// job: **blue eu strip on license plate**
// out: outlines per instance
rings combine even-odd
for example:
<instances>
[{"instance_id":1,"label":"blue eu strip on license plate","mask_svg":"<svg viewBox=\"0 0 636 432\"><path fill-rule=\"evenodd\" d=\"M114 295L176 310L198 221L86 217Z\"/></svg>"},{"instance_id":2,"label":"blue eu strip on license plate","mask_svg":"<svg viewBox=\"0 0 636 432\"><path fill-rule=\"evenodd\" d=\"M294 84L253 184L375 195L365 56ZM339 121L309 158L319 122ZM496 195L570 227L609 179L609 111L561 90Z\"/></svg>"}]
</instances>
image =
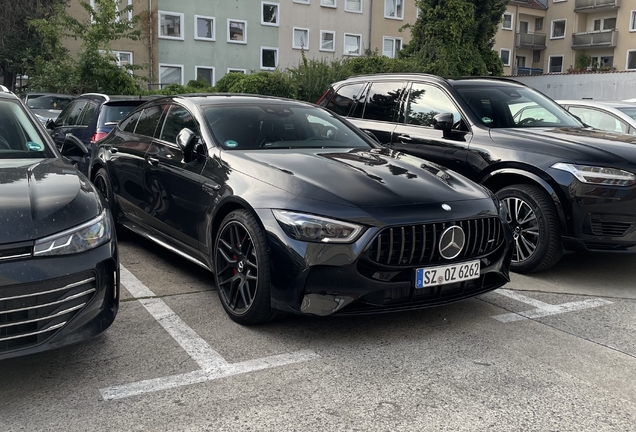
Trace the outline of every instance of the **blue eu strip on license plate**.
<instances>
[{"instance_id":1,"label":"blue eu strip on license plate","mask_svg":"<svg viewBox=\"0 0 636 432\"><path fill-rule=\"evenodd\" d=\"M436 267L421 268L416 270L415 287L420 288L454 283L479 278L480 274L480 260Z\"/></svg>"}]
</instances>

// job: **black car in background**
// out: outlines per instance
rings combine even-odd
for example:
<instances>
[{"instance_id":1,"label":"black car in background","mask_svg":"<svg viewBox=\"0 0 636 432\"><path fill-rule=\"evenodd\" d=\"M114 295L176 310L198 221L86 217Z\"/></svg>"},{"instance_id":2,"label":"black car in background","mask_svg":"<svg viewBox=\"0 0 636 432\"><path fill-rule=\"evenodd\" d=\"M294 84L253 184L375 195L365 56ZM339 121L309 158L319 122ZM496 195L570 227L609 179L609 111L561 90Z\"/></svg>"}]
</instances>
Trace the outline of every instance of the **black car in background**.
<instances>
[{"instance_id":1,"label":"black car in background","mask_svg":"<svg viewBox=\"0 0 636 432\"><path fill-rule=\"evenodd\" d=\"M56 120L46 123L56 145L60 149L68 133L72 134L81 140L89 151L89 155L77 165L78 169L86 175L88 171L88 165L90 154L95 143L106 136L113 128L121 120L136 107L144 103L147 99L136 96L111 96L100 94L88 93L79 96L70 103L59 115Z\"/></svg>"},{"instance_id":2,"label":"black car in background","mask_svg":"<svg viewBox=\"0 0 636 432\"><path fill-rule=\"evenodd\" d=\"M274 98L226 94L220 95L176 96L152 101L132 112L93 150L90 178L104 196L120 224L213 272L221 303L231 318L244 325L265 322L282 312L322 315L412 309L455 301L498 288L508 281L511 236L501 204L488 190L442 167L377 145L367 135L325 110L310 104Z\"/></svg>"},{"instance_id":3,"label":"black car in background","mask_svg":"<svg viewBox=\"0 0 636 432\"><path fill-rule=\"evenodd\" d=\"M514 236L512 269L520 273L545 270L558 262L564 250L632 251L636 249L636 140L633 136L609 133L587 127L552 100L526 86L512 80L487 78L446 79L423 74L384 74L355 77L333 84L317 103L349 120L395 150L421 157L456 171L492 190L506 206Z\"/></svg>"},{"instance_id":4,"label":"black car in background","mask_svg":"<svg viewBox=\"0 0 636 432\"><path fill-rule=\"evenodd\" d=\"M60 347L87 339L104 331L114 320L119 305L119 270L117 249L110 210L103 205L101 196L87 178L65 161L33 114L14 95L0 87L0 360ZM68 137L63 146L63 153L70 158L82 157L86 149L76 138Z\"/></svg>"}]
</instances>

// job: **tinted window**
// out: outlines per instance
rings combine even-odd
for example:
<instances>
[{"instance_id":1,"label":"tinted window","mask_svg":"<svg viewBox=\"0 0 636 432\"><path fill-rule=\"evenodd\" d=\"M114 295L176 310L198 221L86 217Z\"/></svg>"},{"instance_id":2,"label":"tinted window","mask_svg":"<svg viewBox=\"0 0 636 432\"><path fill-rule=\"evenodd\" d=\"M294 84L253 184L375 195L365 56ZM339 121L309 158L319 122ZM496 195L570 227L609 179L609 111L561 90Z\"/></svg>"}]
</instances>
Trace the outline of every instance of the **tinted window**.
<instances>
[{"instance_id":1,"label":"tinted window","mask_svg":"<svg viewBox=\"0 0 636 432\"><path fill-rule=\"evenodd\" d=\"M443 113L452 113L454 117L454 123L460 122L461 115L449 97L440 89L434 86L425 84L415 83L411 87L409 94L405 118L406 123L416 125L432 127L434 116Z\"/></svg>"},{"instance_id":2,"label":"tinted window","mask_svg":"<svg viewBox=\"0 0 636 432\"><path fill-rule=\"evenodd\" d=\"M159 123L161 116L163 112L162 105L156 105L144 109L134 130L135 134L151 137L155 137L156 128Z\"/></svg>"},{"instance_id":3,"label":"tinted window","mask_svg":"<svg viewBox=\"0 0 636 432\"><path fill-rule=\"evenodd\" d=\"M67 120L75 106L78 102L75 102L70 104L64 109L62 111L56 120L56 125L58 126L62 126L67 124Z\"/></svg>"},{"instance_id":4,"label":"tinted window","mask_svg":"<svg viewBox=\"0 0 636 432\"><path fill-rule=\"evenodd\" d=\"M17 158L47 158L54 157L52 152L47 146L45 140L40 135L34 125L18 103L7 101L0 101L0 159ZM7 174L11 171L7 169Z\"/></svg>"},{"instance_id":5,"label":"tinted window","mask_svg":"<svg viewBox=\"0 0 636 432\"><path fill-rule=\"evenodd\" d=\"M170 108L159 139L176 144L176 138L178 134L182 129L187 128L194 132L195 134L199 134L199 129L195 120L191 113L186 109L177 105L172 105Z\"/></svg>"},{"instance_id":6,"label":"tinted window","mask_svg":"<svg viewBox=\"0 0 636 432\"><path fill-rule=\"evenodd\" d=\"M71 97L60 96L50 95L29 95L27 103L28 107L34 109L41 109L62 110L69 105L69 103L74 99Z\"/></svg>"},{"instance_id":7,"label":"tinted window","mask_svg":"<svg viewBox=\"0 0 636 432\"><path fill-rule=\"evenodd\" d=\"M399 98L404 84L403 82L377 82L372 84L366 99L366 103L363 115L364 119L384 121L390 122L394 121L397 104Z\"/></svg>"},{"instance_id":8,"label":"tinted window","mask_svg":"<svg viewBox=\"0 0 636 432\"><path fill-rule=\"evenodd\" d=\"M347 116L356 100L357 95L358 96L365 84L363 83L347 85L340 88L328 104L327 108L342 116Z\"/></svg>"},{"instance_id":9,"label":"tinted window","mask_svg":"<svg viewBox=\"0 0 636 432\"><path fill-rule=\"evenodd\" d=\"M97 108L97 105L93 103L87 103L87 104L84 109L83 112L79 121L79 125L87 126L90 125Z\"/></svg>"},{"instance_id":10,"label":"tinted window","mask_svg":"<svg viewBox=\"0 0 636 432\"><path fill-rule=\"evenodd\" d=\"M133 103L109 104L103 104L101 112L98 127L110 125L116 125L133 110L143 102L143 101Z\"/></svg>"},{"instance_id":11,"label":"tinted window","mask_svg":"<svg viewBox=\"0 0 636 432\"><path fill-rule=\"evenodd\" d=\"M87 105L87 101L78 101L73 105L69 115L64 124L66 126L73 126L78 125L84 109Z\"/></svg>"},{"instance_id":12,"label":"tinted window","mask_svg":"<svg viewBox=\"0 0 636 432\"><path fill-rule=\"evenodd\" d=\"M607 131L623 133L627 133L628 129L627 125L620 121L610 114L595 109L584 107L573 107L568 110L573 114L580 118L584 123L595 128Z\"/></svg>"},{"instance_id":13,"label":"tinted window","mask_svg":"<svg viewBox=\"0 0 636 432\"><path fill-rule=\"evenodd\" d=\"M636 107L632 108L616 108L618 109L623 112L623 113L636 120Z\"/></svg>"},{"instance_id":14,"label":"tinted window","mask_svg":"<svg viewBox=\"0 0 636 432\"><path fill-rule=\"evenodd\" d=\"M119 127L123 131L131 133L134 133L138 121L141 114L141 111L137 111L139 112L134 113L130 116L121 122Z\"/></svg>"}]
</instances>

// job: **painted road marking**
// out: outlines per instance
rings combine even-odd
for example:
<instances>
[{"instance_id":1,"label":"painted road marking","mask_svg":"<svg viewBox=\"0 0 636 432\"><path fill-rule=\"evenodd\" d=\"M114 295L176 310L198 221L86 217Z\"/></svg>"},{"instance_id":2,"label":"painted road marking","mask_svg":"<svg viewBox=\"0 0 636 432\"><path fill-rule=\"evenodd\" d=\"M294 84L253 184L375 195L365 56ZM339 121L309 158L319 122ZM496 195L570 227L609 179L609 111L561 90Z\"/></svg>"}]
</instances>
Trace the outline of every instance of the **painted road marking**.
<instances>
[{"instance_id":1,"label":"painted road marking","mask_svg":"<svg viewBox=\"0 0 636 432\"><path fill-rule=\"evenodd\" d=\"M512 299L535 307L535 309L514 313L509 313L491 317L503 323L518 321L528 319L533 319L569 312L582 310L611 304L612 302L602 299L595 298L582 301L572 302L556 305L545 303L535 299L522 295L517 292L505 289L500 289L494 292Z\"/></svg>"},{"instance_id":2,"label":"painted road marking","mask_svg":"<svg viewBox=\"0 0 636 432\"><path fill-rule=\"evenodd\" d=\"M144 307L197 364L201 369L196 371L137 382L101 389L100 392L104 400L112 400L209 381L230 376L317 359L319 355L310 350L303 350L292 353L272 356L238 363L230 364L204 340L182 320L159 298L130 272L121 265L121 282L133 297L137 298Z\"/></svg>"}]
</instances>

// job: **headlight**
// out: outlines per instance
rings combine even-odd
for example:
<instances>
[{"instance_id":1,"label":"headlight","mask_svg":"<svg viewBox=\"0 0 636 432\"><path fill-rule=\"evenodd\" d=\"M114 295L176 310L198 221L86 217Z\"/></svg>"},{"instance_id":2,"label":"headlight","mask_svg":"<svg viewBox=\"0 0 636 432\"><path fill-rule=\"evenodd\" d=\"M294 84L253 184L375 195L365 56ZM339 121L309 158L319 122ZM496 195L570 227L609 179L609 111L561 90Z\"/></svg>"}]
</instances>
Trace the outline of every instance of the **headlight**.
<instances>
[{"instance_id":1,"label":"headlight","mask_svg":"<svg viewBox=\"0 0 636 432\"><path fill-rule=\"evenodd\" d=\"M105 210L99 216L81 225L68 230L36 241L34 248L34 256L48 256L72 254L86 251L97 247L110 241L112 237L112 229L109 217Z\"/></svg>"},{"instance_id":2,"label":"headlight","mask_svg":"<svg viewBox=\"0 0 636 432\"><path fill-rule=\"evenodd\" d=\"M359 235L363 230L363 226L317 216L283 210L271 210L280 225L289 236L295 239L308 242L343 243L350 243L356 240Z\"/></svg>"},{"instance_id":3,"label":"headlight","mask_svg":"<svg viewBox=\"0 0 636 432\"><path fill-rule=\"evenodd\" d=\"M612 168L578 165L562 163L557 163L552 166L553 168L569 172L575 176L580 181L584 183L591 184L619 186L630 186L636 184L636 175L630 172L619 169Z\"/></svg>"}]
</instances>

